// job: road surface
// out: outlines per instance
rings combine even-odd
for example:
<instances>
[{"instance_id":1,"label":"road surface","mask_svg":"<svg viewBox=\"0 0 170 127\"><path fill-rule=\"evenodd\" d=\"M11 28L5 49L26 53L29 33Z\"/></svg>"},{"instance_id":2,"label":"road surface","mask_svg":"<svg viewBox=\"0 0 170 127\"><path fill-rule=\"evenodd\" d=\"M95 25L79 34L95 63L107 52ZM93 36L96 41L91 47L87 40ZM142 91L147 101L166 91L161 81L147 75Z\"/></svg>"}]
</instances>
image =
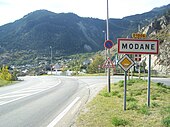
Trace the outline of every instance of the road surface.
<instances>
[{"instance_id":1,"label":"road surface","mask_svg":"<svg viewBox=\"0 0 170 127\"><path fill-rule=\"evenodd\" d=\"M0 88L0 127L62 127L67 127L71 125L74 121L73 120L82 106L90 100L97 94L99 90L106 86L107 82L106 76L86 77L72 77L50 76L36 76L34 77L28 76L20 78L24 80L14 85L9 86ZM116 82L123 79L123 76L115 76L110 78L112 82ZM157 78L156 81L160 81ZM169 82L170 80L165 79Z\"/></svg>"},{"instance_id":2,"label":"road surface","mask_svg":"<svg viewBox=\"0 0 170 127\"><path fill-rule=\"evenodd\" d=\"M64 126L68 126L73 118L76 114L80 107L86 103L89 99L93 92L89 89L95 89L95 84L98 83L97 89L104 87L105 82L105 78L97 78L97 77L86 80L86 78L79 79L74 77L68 77L46 76L39 76L33 77L27 76L29 77L23 77L21 82L14 85L9 86L0 88L0 127L43 127Z\"/></svg>"}]
</instances>

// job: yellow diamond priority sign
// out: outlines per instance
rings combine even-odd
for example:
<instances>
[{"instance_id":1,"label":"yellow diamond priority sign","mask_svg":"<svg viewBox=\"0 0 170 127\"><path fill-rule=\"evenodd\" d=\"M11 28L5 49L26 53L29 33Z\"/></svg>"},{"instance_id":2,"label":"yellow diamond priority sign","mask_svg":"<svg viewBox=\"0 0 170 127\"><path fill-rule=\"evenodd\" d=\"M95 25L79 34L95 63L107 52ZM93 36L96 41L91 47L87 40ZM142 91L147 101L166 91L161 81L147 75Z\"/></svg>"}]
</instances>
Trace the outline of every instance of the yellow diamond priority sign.
<instances>
[{"instance_id":1,"label":"yellow diamond priority sign","mask_svg":"<svg viewBox=\"0 0 170 127\"><path fill-rule=\"evenodd\" d=\"M124 55L118 62L118 64L124 71L128 71L134 64L134 62L128 55Z\"/></svg>"}]
</instances>

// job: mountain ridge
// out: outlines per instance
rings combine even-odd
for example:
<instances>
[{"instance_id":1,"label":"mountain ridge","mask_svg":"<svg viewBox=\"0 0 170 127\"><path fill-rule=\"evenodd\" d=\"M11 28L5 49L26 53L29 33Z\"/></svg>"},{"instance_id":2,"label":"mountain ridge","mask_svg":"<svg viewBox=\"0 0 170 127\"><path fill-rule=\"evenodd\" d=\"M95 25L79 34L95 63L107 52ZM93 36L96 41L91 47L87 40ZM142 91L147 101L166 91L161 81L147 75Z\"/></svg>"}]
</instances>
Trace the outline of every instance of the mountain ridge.
<instances>
[{"instance_id":1,"label":"mountain ridge","mask_svg":"<svg viewBox=\"0 0 170 127\"><path fill-rule=\"evenodd\" d=\"M49 56L50 51L50 47L52 47L53 53L54 56L69 55L78 53L93 52L99 51L104 49L103 42L105 41L105 37L106 21L101 19L93 18L83 18L73 13L57 13L51 12L47 10L37 10L26 15L22 18L12 23L6 24L0 27L0 55L4 55L6 53L11 54L15 54L15 52L19 52L26 51L34 53L38 56ZM153 16L146 20L145 15L153 12L149 12L139 15L135 15L135 18L135 19L140 19L140 21L134 20L133 16L120 19L109 19L109 26L110 38L115 44L118 37L124 37L131 36L131 33L137 31L137 27L140 23L142 27L143 26L153 20ZM168 5L162 8L170 9ZM5 60L7 64L9 60ZM156 13L155 16L159 16ZM140 17L136 18L136 16ZM163 10L165 9L160 9ZM11 59L13 58L8 58Z\"/></svg>"}]
</instances>

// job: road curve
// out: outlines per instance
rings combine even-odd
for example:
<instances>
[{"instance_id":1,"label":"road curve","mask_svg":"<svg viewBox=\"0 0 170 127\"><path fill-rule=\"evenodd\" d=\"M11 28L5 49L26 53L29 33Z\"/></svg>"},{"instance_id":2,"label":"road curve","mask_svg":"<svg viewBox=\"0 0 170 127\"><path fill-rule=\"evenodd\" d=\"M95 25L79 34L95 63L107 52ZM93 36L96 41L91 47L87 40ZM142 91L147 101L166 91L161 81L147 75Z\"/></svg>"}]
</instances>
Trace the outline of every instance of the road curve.
<instances>
[{"instance_id":1,"label":"road curve","mask_svg":"<svg viewBox=\"0 0 170 127\"><path fill-rule=\"evenodd\" d=\"M28 77L24 78L24 81L12 86L0 88L0 126L3 127L45 127L49 125L53 119L61 113L69 104L73 102L76 97L76 93L80 86L76 79L70 78L60 78L53 76L45 76L41 77Z\"/></svg>"},{"instance_id":2,"label":"road curve","mask_svg":"<svg viewBox=\"0 0 170 127\"><path fill-rule=\"evenodd\" d=\"M21 82L14 85L9 86L0 88L0 127L67 127L74 123L74 119L81 107L95 96L102 88L106 86L107 82L107 76L83 77L78 77L44 76L37 76L33 77L27 76L28 77L23 77ZM124 76L111 76L111 82L117 82L124 79ZM153 79L153 81L162 82L168 82L169 84L169 79Z\"/></svg>"}]
</instances>

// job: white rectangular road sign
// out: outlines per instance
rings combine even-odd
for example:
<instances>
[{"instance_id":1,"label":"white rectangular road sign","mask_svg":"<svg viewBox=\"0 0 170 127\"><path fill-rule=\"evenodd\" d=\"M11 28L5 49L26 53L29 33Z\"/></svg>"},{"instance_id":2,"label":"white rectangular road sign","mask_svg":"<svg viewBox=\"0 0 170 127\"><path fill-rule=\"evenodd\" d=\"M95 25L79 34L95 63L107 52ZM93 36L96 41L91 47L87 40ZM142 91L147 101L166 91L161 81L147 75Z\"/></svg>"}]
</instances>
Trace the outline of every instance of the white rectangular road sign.
<instances>
[{"instance_id":1,"label":"white rectangular road sign","mask_svg":"<svg viewBox=\"0 0 170 127\"><path fill-rule=\"evenodd\" d=\"M132 39L126 38L118 38L118 53L129 54L158 54L159 44L158 45L159 41L157 40L148 40L134 39L130 38Z\"/></svg>"}]
</instances>

